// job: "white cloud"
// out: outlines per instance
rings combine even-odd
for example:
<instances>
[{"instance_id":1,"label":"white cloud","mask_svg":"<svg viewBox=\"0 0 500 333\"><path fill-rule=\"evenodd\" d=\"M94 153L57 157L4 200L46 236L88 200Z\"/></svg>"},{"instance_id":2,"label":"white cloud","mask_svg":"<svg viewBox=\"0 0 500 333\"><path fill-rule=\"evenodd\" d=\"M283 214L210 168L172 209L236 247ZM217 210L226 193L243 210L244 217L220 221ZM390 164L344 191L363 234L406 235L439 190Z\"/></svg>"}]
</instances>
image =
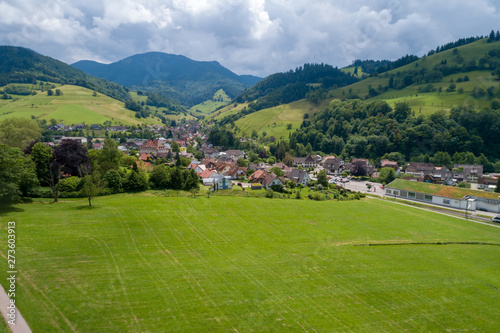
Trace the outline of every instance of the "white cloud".
<instances>
[{"instance_id":1,"label":"white cloud","mask_svg":"<svg viewBox=\"0 0 500 333\"><path fill-rule=\"evenodd\" d=\"M464 0L431 1L373 0L339 0L334 2L326 0L138 0L70 1L60 0L44 3L32 0L22 0L11 2L0 0L0 44L21 45L70 63L84 58L106 62L115 61L137 53L160 51L184 55L197 60L215 60L239 74L255 74L263 76L276 72L289 70L308 62L322 62L342 67L356 58L369 59L394 59L408 53L421 55L436 46L464 37L487 34L491 29L497 29L500 18L499 3L494 0L478 0L473 2Z\"/></svg>"}]
</instances>

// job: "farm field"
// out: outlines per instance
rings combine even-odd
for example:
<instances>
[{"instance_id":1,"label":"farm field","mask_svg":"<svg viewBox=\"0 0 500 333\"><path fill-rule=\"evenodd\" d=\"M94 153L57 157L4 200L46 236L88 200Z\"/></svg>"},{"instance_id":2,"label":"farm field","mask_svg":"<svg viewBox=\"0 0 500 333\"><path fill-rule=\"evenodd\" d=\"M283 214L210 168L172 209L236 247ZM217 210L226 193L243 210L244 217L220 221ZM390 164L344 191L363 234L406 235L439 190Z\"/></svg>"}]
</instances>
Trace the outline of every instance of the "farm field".
<instances>
[{"instance_id":1,"label":"farm field","mask_svg":"<svg viewBox=\"0 0 500 333\"><path fill-rule=\"evenodd\" d=\"M500 229L375 199L342 202L214 196L210 197L157 197L149 192L135 195L118 195L95 198L91 209L85 200L66 200L54 205L42 199L0 210L1 231L0 236L0 280L6 280L6 258L7 221L16 221L16 236L18 281L16 303L34 332L70 331L81 332L171 331L182 332L279 332L283 331L338 332L469 331L495 332L500 324Z\"/></svg>"}]
</instances>

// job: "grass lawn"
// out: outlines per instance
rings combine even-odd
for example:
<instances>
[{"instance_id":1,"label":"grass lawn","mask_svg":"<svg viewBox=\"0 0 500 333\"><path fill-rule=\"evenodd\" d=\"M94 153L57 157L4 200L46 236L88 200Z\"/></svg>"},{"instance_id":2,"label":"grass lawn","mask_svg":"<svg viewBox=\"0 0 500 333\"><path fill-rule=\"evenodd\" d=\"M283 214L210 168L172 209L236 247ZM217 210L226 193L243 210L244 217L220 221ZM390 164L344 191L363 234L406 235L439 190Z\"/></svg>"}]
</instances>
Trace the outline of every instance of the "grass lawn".
<instances>
[{"instance_id":1,"label":"grass lawn","mask_svg":"<svg viewBox=\"0 0 500 333\"><path fill-rule=\"evenodd\" d=\"M91 210L84 200L68 200L54 205L40 200L0 211L1 229L0 239L7 240L7 221L16 221L18 279L16 303L34 332L69 331L123 332L129 331L228 332L280 331L341 332L462 331L495 332L500 324L500 246L472 244L437 245L437 242L475 242L500 244L500 231L496 228L374 199L344 202L227 197L155 197L150 192L138 195L120 195L95 198ZM6 241L1 241L0 280L6 279ZM355 246L361 244L386 244L378 246ZM417 242L436 244L410 245Z\"/></svg>"}]
</instances>

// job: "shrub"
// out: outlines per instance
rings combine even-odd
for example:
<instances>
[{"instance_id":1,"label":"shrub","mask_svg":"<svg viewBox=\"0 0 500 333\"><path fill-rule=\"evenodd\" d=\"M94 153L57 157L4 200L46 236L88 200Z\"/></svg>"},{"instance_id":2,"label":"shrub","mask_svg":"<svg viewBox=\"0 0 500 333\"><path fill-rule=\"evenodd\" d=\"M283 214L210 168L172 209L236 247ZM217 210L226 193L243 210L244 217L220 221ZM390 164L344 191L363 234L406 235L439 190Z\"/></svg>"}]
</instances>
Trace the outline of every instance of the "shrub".
<instances>
[{"instance_id":1,"label":"shrub","mask_svg":"<svg viewBox=\"0 0 500 333\"><path fill-rule=\"evenodd\" d=\"M268 198L273 198L274 196L274 191L271 189L267 189L265 196Z\"/></svg>"},{"instance_id":2,"label":"shrub","mask_svg":"<svg viewBox=\"0 0 500 333\"><path fill-rule=\"evenodd\" d=\"M78 191L81 187L81 179L76 176L72 176L62 179L60 182L59 188L60 192L73 192Z\"/></svg>"}]
</instances>

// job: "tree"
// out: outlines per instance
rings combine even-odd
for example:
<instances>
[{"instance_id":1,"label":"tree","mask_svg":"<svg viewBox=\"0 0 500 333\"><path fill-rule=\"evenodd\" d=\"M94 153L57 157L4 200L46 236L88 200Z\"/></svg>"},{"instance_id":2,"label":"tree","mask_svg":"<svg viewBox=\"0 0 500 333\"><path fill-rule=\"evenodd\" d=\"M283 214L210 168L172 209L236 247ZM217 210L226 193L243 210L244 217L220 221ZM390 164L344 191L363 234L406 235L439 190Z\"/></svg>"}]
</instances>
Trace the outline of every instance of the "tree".
<instances>
[{"instance_id":1,"label":"tree","mask_svg":"<svg viewBox=\"0 0 500 333\"><path fill-rule=\"evenodd\" d=\"M283 163L289 167L291 167L293 164L293 158L290 154L286 154L286 155L283 160Z\"/></svg>"},{"instance_id":2,"label":"tree","mask_svg":"<svg viewBox=\"0 0 500 333\"><path fill-rule=\"evenodd\" d=\"M172 152L179 153L180 151L180 147L178 143L174 139L171 144L171 148Z\"/></svg>"},{"instance_id":3,"label":"tree","mask_svg":"<svg viewBox=\"0 0 500 333\"><path fill-rule=\"evenodd\" d=\"M318 174L317 176L317 180L318 184L321 184L324 188L328 187L328 177L325 170L321 170Z\"/></svg>"},{"instance_id":4,"label":"tree","mask_svg":"<svg viewBox=\"0 0 500 333\"><path fill-rule=\"evenodd\" d=\"M53 92L50 88L48 91L47 89L47 96L53 96Z\"/></svg>"},{"instance_id":5,"label":"tree","mask_svg":"<svg viewBox=\"0 0 500 333\"><path fill-rule=\"evenodd\" d=\"M497 181L496 187L495 190L496 193L500 193L500 176Z\"/></svg>"},{"instance_id":6,"label":"tree","mask_svg":"<svg viewBox=\"0 0 500 333\"><path fill-rule=\"evenodd\" d=\"M100 176L99 172L94 170L91 174L87 174L84 178L84 184L81 191L82 195L88 198L89 204L89 206L92 206L91 201L92 199L100 193L102 189L102 185Z\"/></svg>"},{"instance_id":7,"label":"tree","mask_svg":"<svg viewBox=\"0 0 500 333\"><path fill-rule=\"evenodd\" d=\"M272 167L270 171L274 173L275 175L280 177L283 176L284 176L284 172L281 168L277 167Z\"/></svg>"},{"instance_id":8,"label":"tree","mask_svg":"<svg viewBox=\"0 0 500 333\"><path fill-rule=\"evenodd\" d=\"M372 188L372 184L368 183L366 183L366 188L367 186L368 191Z\"/></svg>"},{"instance_id":9,"label":"tree","mask_svg":"<svg viewBox=\"0 0 500 333\"><path fill-rule=\"evenodd\" d=\"M81 143L75 140L63 140L54 150L53 154L55 167L61 170L64 174L68 174L72 176L83 176L84 170L91 170L90 161L87 150Z\"/></svg>"},{"instance_id":10,"label":"tree","mask_svg":"<svg viewBox=\"0 0 500 333\"><path fill-rule=\"evenodd\" d=\"M105 140L101 150L98 151L98 159L100 167L103 173L105 173L111 169L118 169L122 158L123 154L118 148L117 143L113 139L107 138Z\"/></svg>"},{"instance_id":11,"label":"tree","mask_svg":"<svg viewBox=\"0 0 500 333\"><path fill-rule=\"evenodd\" d=\"M26 148L30 143L40 138L41 136L41 130L35 120L24 118L14 117L5 119L0 122L0 144L5 144L11 147L16 147L22 149Z\"/></svg>"},{"instance_id":12,"label":"tree","mask_svg":"<svg viewBox=\"0 0 500 333\"><path fill-rule=\"evenodd\" d=\"M48 183L48 179L51 175L50 168L51 170L51 165L54 159L52 149L43 143L40 142L35 144L31 150L31 158L35 165L37 177L41 184Z\"/></svg>"},{"instance_id":13,"label":"tree","mask_svg":"<svg viewBox=\"0 0 500 333\"><path fill-rule=\"evenodd\" d=\"M390 167L385 167L380 170L379 177L379 181L383 184L388 184L393 181L396 177L396 173L394 169Z\"/></svg>"},{"instance_id":14,"label":"tree","mask_svg":"<svg viewBox=\"0 0 500 333\"><path fill-rule=\"evenodd\" d=\"M404 102L399 102L395 104L394 113L395 119L399 122L404 122L408 117L411 113L411 109L408 103Z\"/></svg>"},{"instance_id":15,"label":"tree","mask_svg":"<svg viewBox=\"0 0 500 333\"><path fill-rule=\"evenodd\" d=\"M109 170L105 173L103 178L105 186L114 192L118 192L122 190L123 184L123 179L120 173L116 170L111 169L113 170Z\"/></svg>"},{"instance_id":16,"label":"tree","mask_svg":"<svg viewBox=\"0 0 500 333\"><path fill-rule=\"evenodd\" d=\"M19 148L12 148L2 144L0 144L0 202L7 203L18 202L23 195L28 195L38 184L35 168L35 164L28 158L23 153Z\"/></svg>"},{"instance_id":17,"label":"tree","mask_svg":"<svg viewBox=\"0 0 500 333\"><path fill-rule=\"evenodd\" d=\"M56 89L55 91L55 95L58 96L59 96L63 95L62 91L60 89Z\"/></svg>"},{"instance_id":18,"label":"tree","mask_svg":"<svg viewBox=\"0 0 500 333\"><path fill-rule=\"evenodd\" d=\"M170 172L168 168L163 164L161 165L155 166L153 170L150 175L149 180L153 188L162 189L168 188L171 179L170 178Z\"/></svg>"}]
</instances>

